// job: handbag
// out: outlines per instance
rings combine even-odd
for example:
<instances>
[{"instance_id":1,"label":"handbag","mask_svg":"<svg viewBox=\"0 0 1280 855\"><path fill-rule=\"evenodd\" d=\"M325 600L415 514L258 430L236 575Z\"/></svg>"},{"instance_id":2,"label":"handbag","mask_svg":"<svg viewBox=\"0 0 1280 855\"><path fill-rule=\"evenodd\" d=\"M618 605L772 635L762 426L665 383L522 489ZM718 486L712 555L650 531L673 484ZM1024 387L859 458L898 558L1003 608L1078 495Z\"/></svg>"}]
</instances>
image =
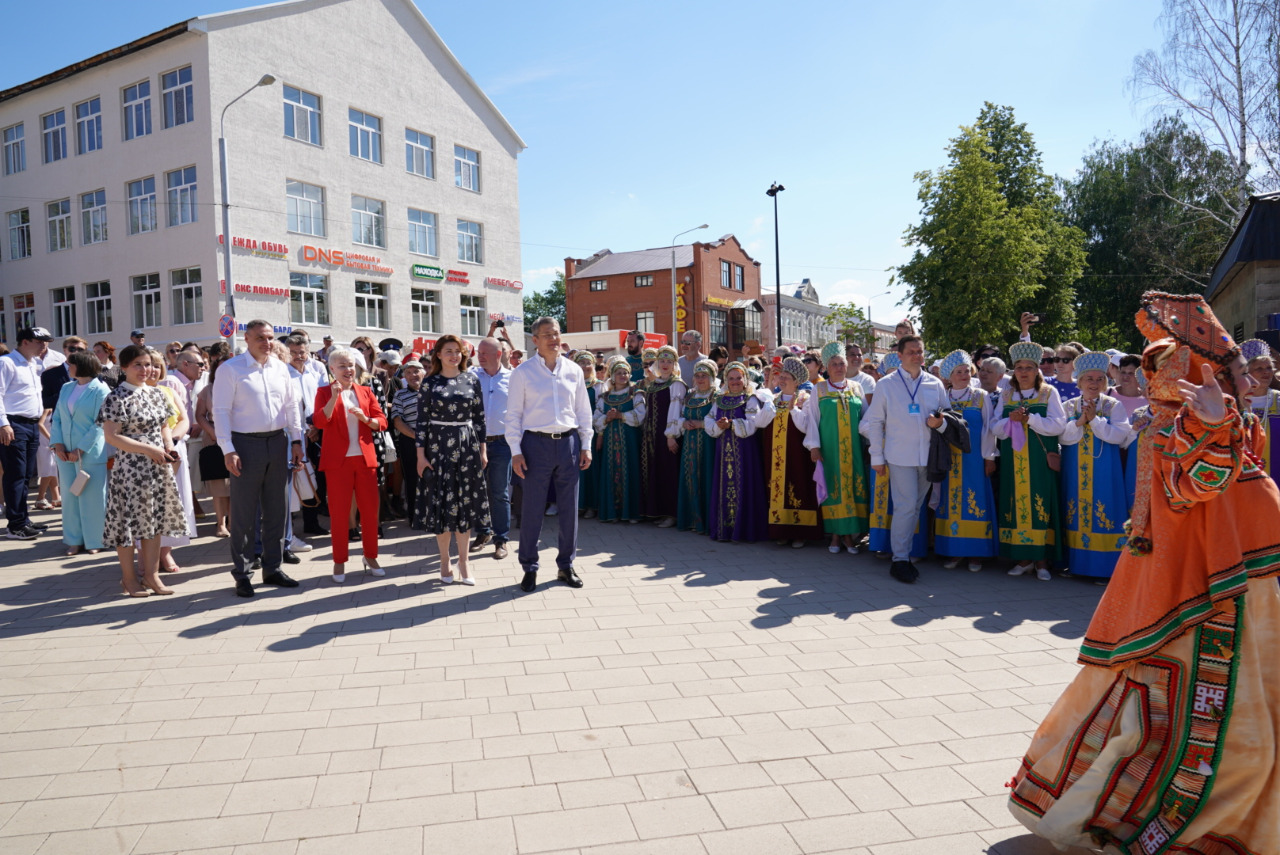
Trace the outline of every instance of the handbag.
<instances>
[{"instance_id":1,"label":"handbag","mask_svg":"<svg viewBox=\"0 0 1280 855\"><path fill-rule=\"evenodd\" d=\"M225 464L225 456L219 445L207 445L199 450L199 466L202 481L212 481L231 478Z\"/></svg>"},{"instance_id":2,"label":"handbag","mask_svg":"<svg viewBox=\"0 0 1280 855\"><path fill-rule=\"evenodd\" d=\"M1051 471L1057 472L1061 472L1061 453L1056 451L1052 452L1048 451L1043 439L1039 434L1032 431L1040 444L1045 454L1046 464Z\"/></svg>"},{"instance_id":3,"label":"handbag","mask_svg":"<svg viewBox=\"0 0 1280 855\"><path fill-rule=\"evenodd\" d=\"M310 508L318 507L320 503L315 480L310 461L304 458L301 466L293 470L292 477L292 488L301 507Z\"/></svg>"},{"instance_id":4,"label":"handbag","mask_svg":"<svg viewBox=\"0 0 1280 855\"><path fill-rule=\"evenodd\" d=\"M76 461L77 469L77 475L73 482L68 489L72 495L79 497L90 480L90 474L82 468L82 463L78 460Z\"/></svg>"}]
</instances>

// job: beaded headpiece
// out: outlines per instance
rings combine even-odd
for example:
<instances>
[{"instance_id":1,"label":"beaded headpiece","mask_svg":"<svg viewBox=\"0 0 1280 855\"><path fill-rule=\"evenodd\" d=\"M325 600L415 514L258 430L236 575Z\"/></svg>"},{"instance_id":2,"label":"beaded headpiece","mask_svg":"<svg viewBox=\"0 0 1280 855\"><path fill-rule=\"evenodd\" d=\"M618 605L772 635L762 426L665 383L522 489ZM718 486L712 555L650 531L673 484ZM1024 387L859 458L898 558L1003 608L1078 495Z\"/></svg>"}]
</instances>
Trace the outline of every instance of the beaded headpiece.
<instances>
[{"instance_id":1,"label":"beaded headpiece","mask_svg":"<svg viewBox=\"0 0 1280 855\"><path fill-rule=\"evenodd\" d=\"M1021 341L1009 346L1010 366L1019 361L1031 361L1039 365L1044 351L1042 346L1033 342Z\"/></svg>"},{"instance_id":2,"label":"beaded headpiece","mask_svg":"<svg viewBox=\"0 0 1280 855\"><path fill-rule=\"evenodd\" d=\"M828 362L833 357L839 355L843 355L845 351L843 345L837 341L825 343L821 349L821 357L824 363Z\"/></svg>"},{"instance_id":3,"label":"beaded headpiece","mask_svg":"<svg viewBox=\"0 0 1280 855\"><path fill-rule=\"evenodd\" d=\"M718 367L716 363L709 359L704 359L698 361L695 365L693 374L705 373L714 379L718 374Z\"/></svg>"},{"instance_id":4,"label":"beaded headpiece","mask_svg":"<svg viewBox=\"0 0 1280 855\"><path fill-rule=\"evenodd\" d=\"M1087 371L1100 371L1105 374L1111 363L1110 356L1104 352L1086 352L1075 359L1073 363L1074 372L1077 377Z\"/></svg>"},{"instance_id":5,"label":"beaded headpiece","mask_svg":"<svg viewBox=\"0 0 1280 855\"><path fill-rule=\"evenodd\" d=\"M880 370L882 374L887 374L901 367L901 359L899 354L895 352L889 352L883 359L880 366Z\"/></svg>"},{"instance_id":6,"label":"beaded headpiece","mask_svg":"<svg viewBox=\"0 0 1280 855\"><path fill-rule=\"evenodd\" d=\"M961 365L968 365L971 369L973 365L970 355L965 350L955 350L942 359L940 369L941 377L945 379L949 379L952 372Z\"/></svg>"},{"instance_id":7,"label":"beaded headpiece","mask_svg":"<svg viewBox=\"0 0 1280 855\"><path fill-rule=\"evenodd\" d=\"M797 384L803 383L808 380L808 371L805 365L801 359L794 357L787 357L782 360L781 366L782 370L788 373L796 380Z\"/></svg>"},{"instance_id":8,"label":"beaded headpiece","mask_svg":"<svg viewBox=\"0 0 1280 855\"><path fill-rule=\"evenodd\" d=\"M740 361L732 361L727 364L724 369L724 377L728 375L731 370L739 370L745 377L749 376L749 371L746 365Z\"/></svg>"},{"instance_id":9,"label":"beaded headpiece","mask_svg":"<svg viewBox=\"0 0 1280 855\"><path fill-rule=\"evenodd\" d=\"M642 359L647 360L655 360L657 357L657 350L654 348L644 348L642 352Z\"/></svg>"},{"instance_id":10,"label":"beaded headpiece","mask_svg":"<svg viewBox=\"0 0 1280 855\"><path fill-rule=\"evenodd\" d=\"M675 348L669 345L663 345L655 350L655 359L668 359L677 360L679 357L678 353Z\"/></svg>"},{"instance_id":11,"label":"beaded headpiece","mask_svg":"<svg viewBox=\"0 0 1280 855\"><path fill-rule=\"evenodd\" d=\"M1240 351L1247 364L1256 359L1271 356L1271 350L1269 345L1266 341L1259 339L1250 339L1240 344Z\"/></svg>"},{"instance_id":12,"label":"beaded headpiece","mask_svg":"<svg viewBox=\"0 0 1280 855\"><path fill-rule=\"evenodd\" d=\"M1170 337L1191 349L1194 361L1210 361L1221 367L1226 366L1240 353L1240 349L1221 325L1204 299L1198 295L1178 295L1152 291L1143 295L1140 309L1136 316L1137 327L1151 342Z\"/></svg>"},{"instance_id":13,"label":"beaded headpiece","mask_svg":"<svg viewBox=\"0 0 1280 855\"><path fill-rule=\"evenodd\" d=\"M615 355L608 360L607 365L607 374L608 378L612 378L615 372L620 369L625 369L629 375L632 369L626 357L619 355Z\"/></svg>"},{"instance_id":14,"label":"beaded headpiece","mask_svg":"<svg viewBox=\"0 0 1280 855\"><path fill-rule=\"evenodd\" d=\"M580 350L574 354L573 359L577 364L593 367L595 364L595 358L592 352L585 350Z\"/></svg>"}]
</instances>

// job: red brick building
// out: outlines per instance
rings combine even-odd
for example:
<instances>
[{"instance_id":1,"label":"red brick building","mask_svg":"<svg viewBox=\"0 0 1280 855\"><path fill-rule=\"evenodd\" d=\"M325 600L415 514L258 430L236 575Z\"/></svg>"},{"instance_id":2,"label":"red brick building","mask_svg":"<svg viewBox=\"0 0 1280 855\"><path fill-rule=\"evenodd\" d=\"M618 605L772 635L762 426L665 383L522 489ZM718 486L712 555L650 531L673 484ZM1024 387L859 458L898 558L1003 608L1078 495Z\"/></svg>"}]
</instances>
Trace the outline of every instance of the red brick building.
<instances>
[{"instance_id":1,"label":"red brick building","mask_svg":"<svg viewBox=\"0 0 1280 855\"><path fill-rule=\"evenodd\" d=\"M672 247L617 253L604 249L587 259L565 259L567 332L633 329L672 335ZM730 346L736 356L744 341L761 339L760 264L745 253L737 238L730 234L714 242L675 246L677 338L685 329L697 329L703 333L703 352L716 345Z\"/></svg>"}]
</instances>

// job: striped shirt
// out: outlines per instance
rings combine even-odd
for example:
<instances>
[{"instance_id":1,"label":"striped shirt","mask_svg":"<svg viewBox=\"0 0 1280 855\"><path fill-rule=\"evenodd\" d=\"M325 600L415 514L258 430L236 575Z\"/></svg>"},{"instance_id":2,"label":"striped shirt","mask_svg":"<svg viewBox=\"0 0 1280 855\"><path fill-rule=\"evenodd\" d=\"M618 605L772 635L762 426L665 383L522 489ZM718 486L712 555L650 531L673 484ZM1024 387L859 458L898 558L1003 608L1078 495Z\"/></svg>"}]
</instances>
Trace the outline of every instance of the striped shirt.
<instances>
[{"instance_id":1,"label":"striped shirt","mask_svg":"<svg viewBox=\"0 0 1280 855\"><path fill-rule=\"evenodd\" d=\"M416 432L419 409L419 391L411 389L406 387L397 391L393 397L390 412L390 418L393 424L396 417L401 418L410 430ZM400 436L397 431L395 435Z\"/></svg>"}]
</instances>

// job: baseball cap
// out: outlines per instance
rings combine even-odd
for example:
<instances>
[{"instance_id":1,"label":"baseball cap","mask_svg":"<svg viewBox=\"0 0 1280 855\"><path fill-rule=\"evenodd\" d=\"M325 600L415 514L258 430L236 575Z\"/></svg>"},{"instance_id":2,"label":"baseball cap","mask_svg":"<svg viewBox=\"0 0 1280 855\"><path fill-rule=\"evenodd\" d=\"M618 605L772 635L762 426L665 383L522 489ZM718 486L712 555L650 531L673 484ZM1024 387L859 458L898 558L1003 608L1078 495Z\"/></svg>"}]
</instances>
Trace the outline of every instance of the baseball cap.
<instances>
[{"instance_id":1,"label":"baseball cap","mask_svg":"<svg viewBox=\"0 0 1280 855\"><path fill-rule=\"evenodd\" d=\"M141 329L133 329L130 334L131 337L145 337L145 331Z\"/></svg>"},{"instance_id":2,"label":"baseball cap","mask_svg":"<svg viewBox=\"0 0 1280 855\"><path fill-rule=\"evenodd\" d=\"M383 351L378 355L377 359L392 365L399 366L401 363L401 357L398 351L394 350L388 349Z\"/></svg>"},{"instance_id":3,"label":"baseball cap","mask_svg":"<svg viewBox=\"0 0 1280 855\"><path fill-rule=\"evenodd\" d=\"M323 341L327 342L331 342L334 340L333 339L332 335L326 335L323 337Z\"/></svg>"},{"instance_id":4,"label":"baseball cap","mask_svg":"<svg viewBox=\"0 0 1280 855\"><path fill-rule=\"evenodd\" d=\"M424 367L415 354L411 354L409 359L408 359L402 363L401 368L408 368L413 367L420 368Z\"/></svg>"},{"instance_id":5,"label":"baseball cap","mask_svg":"<svg viewBox=\"0 0 1280 855\"><path fill-rule=\"evenodd\" d=\"M17 335L17 340L20 342L26 340L38 340L48 342L53 340L54 336L46 329L42 327L32 327L20 330Z\"/></svg>"}]
</instances>

